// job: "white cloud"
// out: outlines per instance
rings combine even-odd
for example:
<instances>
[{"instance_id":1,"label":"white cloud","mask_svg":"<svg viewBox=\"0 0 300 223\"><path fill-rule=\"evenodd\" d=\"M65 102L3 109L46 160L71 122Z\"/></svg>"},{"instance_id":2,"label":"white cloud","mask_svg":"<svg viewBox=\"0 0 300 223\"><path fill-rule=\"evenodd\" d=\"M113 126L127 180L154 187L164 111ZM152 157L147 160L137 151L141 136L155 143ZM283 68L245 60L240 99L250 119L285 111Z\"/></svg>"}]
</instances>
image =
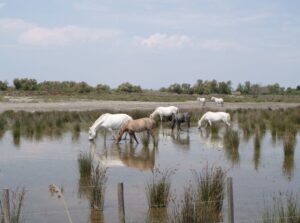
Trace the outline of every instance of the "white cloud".
<instances>
[{"instance_id":1,"label":"white cloud","mask_svg":"<svg viewBox=\"0 0 300 223\"><path fill-rule=\"evenodd\" d=\"M11 30L22 30L31 28L35 26L34 24L30 23L27 22L21 19L11 19L8 18L4 19L0 19L0 29Z\"/></svg>"},{"instance_id":2,"label":"white cloud","mask_svg":"<svg viewBox=\"0 0 300 223\"><path fill-rule=\"evenodd\" d=\"M180 48L184 46L190 45L192 43L191 38L185 35L169 35L158 33L154 33L156 34L153 34L148 37L144 38L140 37L136 37L134 38L137 43L145 47L150 48L170 48L168 49L175 48Z\"/></svg>"},{"instance_id":3,"label":"white cloud","mask_svg":"<svg viewBox=\"0 0 300 223\"><path fill-rule=\"evenodd\" d=\"M89 28L85 28L76 26L66 26L62 27L50 28L40 27L36 27L29 29L21 34L18 39L18 43L22 44L38 46L52 46L54 45L59 46L71 44L76 42L87 43L99 42L108 41L115 38L119 36L120 32L118 30L110 29Z\"/></svg>"}]
</instances>

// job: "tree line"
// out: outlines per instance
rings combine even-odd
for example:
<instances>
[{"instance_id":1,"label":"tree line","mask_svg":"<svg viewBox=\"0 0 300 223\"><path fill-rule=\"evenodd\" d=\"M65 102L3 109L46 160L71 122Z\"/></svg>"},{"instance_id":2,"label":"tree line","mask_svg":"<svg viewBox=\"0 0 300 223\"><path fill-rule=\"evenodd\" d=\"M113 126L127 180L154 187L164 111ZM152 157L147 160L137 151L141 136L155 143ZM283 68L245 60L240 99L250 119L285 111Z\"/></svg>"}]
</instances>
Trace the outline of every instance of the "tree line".
<instances>
[{"instance_id":1,"label":"tree line","mask_svg":"<svg viewBox=\"0 0 300 223\"><path fill-rule=\"evenodd\" d=\"M161 92L166 92L180 94L231 94L234 92L244 95L265 95L300 94L300 84L295 88L290 88L292 87L285 88L276 83L267 85L253 84L249 81L245 81L244 83L239 83L235 90L233 89L231 81L223 81L219 82L215 80L204 80L198 79L194 85L187 83L174 83L167 87L163 87L158 90ZM104 84L99 84L94 87L85 82L65 81L45 81L38 83L36 79L22 78L17 78L13 80L13 86L9 86L8 81L0 81L0 90L3 91L11 90L24 91L39 91L53 93L69 93L73 92L82 93L88 93L92 92L103 93L119 92L134 93L140 93L144 91L139 85L134 85L128 82L120 84L117 88L113 89L109 86Z\"/></svg>"}]
</instances>

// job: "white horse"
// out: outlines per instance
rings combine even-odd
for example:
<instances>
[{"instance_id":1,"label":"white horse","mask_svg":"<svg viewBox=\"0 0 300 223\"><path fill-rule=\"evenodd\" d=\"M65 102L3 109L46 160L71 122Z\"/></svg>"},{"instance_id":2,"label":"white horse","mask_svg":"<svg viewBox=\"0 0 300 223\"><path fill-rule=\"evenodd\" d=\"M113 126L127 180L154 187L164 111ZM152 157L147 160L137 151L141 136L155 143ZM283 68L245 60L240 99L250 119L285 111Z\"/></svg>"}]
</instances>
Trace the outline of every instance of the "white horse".
<instances>
[{"instance_id":1,"label":"white horse","mask_svg":"<svg viewBox=\"0 0 300 223\"><path fill-rule=\"evenodd\" d=\"M198 122L198 128L202 128L201 127L204 121L208 122L211 126L213 122L217 122L222 121L228 126L230 126L230 123L229 123L231 119L230 116L230 114L225 112L211 112L209 111L204 114Z\"/></svg>"},{"instance_id":2,"label":"white horse","mask_svg":"<svg viewBox=\"0 0 300 223\"><path fill-rule=\"evenodd\" d=\"M96 131L100 128L108 129L113 135L114 137L114 130L119 130L122 125L126 122L133 119L133 118L126 114L116 114L104 113L106 114L102 114L93 124L89 129L89 140L93 140L96 135Z\"/></svg>"},{"instance_id":3,"label":"white horse","mask_svg":"<svg viewBox=\"0 0 300 223\"><path fill-rule=\"evenodd\" d=\"M161 120L162 123L162 120L163 116L167 116L168 117L174 115L172 114L177 114L179 110L177 107L173 106L170 106L166 107L157 107L153 113L151 115L150 113L150 118L154 118L157 115L159 115Z\"/></svg>"},{"instance_id":4,"label":"white horse","mask_svg":"<svg viewBox=\"0 0 300 223\"><path fill-rule=\"evenodd\" d=\"M198 102L202 104L202 106L205 106L206 99L201 97L197 97L197 101L200 101Z\"/></svg>"},{"instance_id":5,"label":"white horse","mask_svg":"<svg viewBox=\"0 0 300 223\"><path fill-rule=\"evenodd\" d=\"M218 104L221 104L219 105L223 106L224 102L223 98L221 98L211 97L211 100Z\"/></svg>"}]
</instances>

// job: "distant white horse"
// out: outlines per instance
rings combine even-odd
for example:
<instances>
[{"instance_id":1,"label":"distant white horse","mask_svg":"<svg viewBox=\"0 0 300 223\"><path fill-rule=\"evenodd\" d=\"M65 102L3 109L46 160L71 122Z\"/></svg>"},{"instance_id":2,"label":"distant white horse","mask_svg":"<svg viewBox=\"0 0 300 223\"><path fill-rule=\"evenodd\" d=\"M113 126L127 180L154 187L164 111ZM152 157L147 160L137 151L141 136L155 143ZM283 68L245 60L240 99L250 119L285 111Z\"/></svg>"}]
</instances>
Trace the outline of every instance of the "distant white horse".
<instances>
[{"instance_id":1,"label":"distant white horse","mask_svg":"<svg viewBox=\"0 0 300 223\"><path fill-rule=\"evenodd\" d=\"M198 128L202 128L201 127L203 123L204 122L208 122L209 126L210 125L214 122L217 122L222 121L228 126L230 126L230 123L229 123L231 119L230 116L230 114L225 112L211 112L209 111L204 114L198 122Z\"/></svg>"},{"instance_id":2,"label":"distant white horse","mask_svg":"<svg viewBox=\"0 0 300 223\"><path fill-rule=\"evenodd\" d=\"M205 106L206 99L201 97L197 97L197 101L200 101L198 102L202 104L202 106Z\"/></svg>"},{"instance_id":3,"label":"distant white horse","mask_svg":"<svg viewBox=\"0 0 300 223\"><path fill-rule=\"evenodd\" d=\"M150 113L150 118L154 118L157 115L159 115L162 122L163 115L164 116L165 116L169 117L173 115L173 114L177 114L179 110L177 107L173 106L170 106L166 107L157 107L153 113L151 115Z\"/></svg>"},{"instance_id":4,"label":"distant white horse","mask_svg":"<svg viewBox=\"0 0 300 223\"><path fill-rule=\"evenodd\" d=\"M211 100L218 104L220 104L222 107L224 105L224 101L223 98L221 98L211 97Z\"/></svg>"},{"instance_id":5,"label":"distant white horse","mask_svg":"<svg viewBox=\"0 0 300 223\"><path fill-rule=\"evenodd\" d=\"M116 114L104 113L106 114L102 114L93 124L89 129L89 140L93 140L96 135L96 131L100 128L108 129L113 135L114 137L114 130L119 130L122 125L129 120L133 120L131 119L133 118L126 114Z\"/></svg>"}]
</instances>

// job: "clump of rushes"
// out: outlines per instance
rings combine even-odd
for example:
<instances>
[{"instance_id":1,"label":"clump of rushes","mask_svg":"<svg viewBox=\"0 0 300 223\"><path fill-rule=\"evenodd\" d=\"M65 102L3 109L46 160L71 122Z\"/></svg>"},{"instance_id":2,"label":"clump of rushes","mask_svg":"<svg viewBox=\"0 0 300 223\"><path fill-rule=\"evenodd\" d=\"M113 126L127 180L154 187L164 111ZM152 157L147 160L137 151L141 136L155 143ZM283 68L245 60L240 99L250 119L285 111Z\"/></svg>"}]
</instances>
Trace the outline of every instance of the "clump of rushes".
<instances>
[{"instance_id":1,"label":"clump of rushes","mask_svg":"<svg viewBox=\"0 0 300 223\"><path fill-rule=\"evenodd\" d=\"M287 194L284 194L280 193L281 194L277 197L273 197L273 205L270 207L265 204L265 206L262 212L261 217L255 222L264 223L296 223L300 222L300 206L298 201L299 201L298 197L291 193Z\"/></svg>"},{"instance_id":2,"label":"clump of rushes","mask_svg":"<svg viewBox=\"0 0 300 223\"><path fill-rule=\"evenodd\" d=\"M146 184L145 189L147 199L149 208L158 207L165 207L168 205L170 196L171 195L170 191L171 185L171 177L175 172L175 170L170 169L166 169L162 171L159 170L159 168L154 168L152 171L152 176L148 181Z\"/></svg>"},{"instance_id":3,"label":"clump of rushes","mask_svg":"<svg viewBox=\"0 0 300 223\"><path fill-rule=\"evenodd\" d=\"M106 187L107 179L108 179L107 174L107 168L99 165L99 163L96 168L93 171L90 182L91 191L91 195L90 204L93 209L99 210L103 211L104 204L104 200Z\"/></svg>"},{"instance_id":4,"label":"clump of rushes","mask_svg":"<svg viewBox=\"0 0 300 223\"><path fill-rule=\"evenodd\" d=\"M145 132L144 131L141 135L141 140L144 147L148 147L150 142L150 138L149 134L148 134Z\"/></svg>"},{"instance_id":5,"label":"clump of rushes","mask_svg":"<svg viewBox=\"0 0 300 223\"><path fill-rule=\"evenodd\" d=\"M91 153L87 152L81 152L78 157L78 163L79 167L80 177L83 177L87 178L91 176L91 172L93 168L93 163L92 165L93 159Z\"/></svg>"},{"instance_id":6,"label":"clump of rushes","mask_svg":"<svg viewBox=\"0 0 300 223\"><path fill-rule=\"evenodd\" d=\"M222 220L221 211L222 213L223 202L225 191L225 173L221 168L213 167L209 168L207 165L200 173L193 172L195 182L194 183L194 187L191 185L184 189L184 193L183 198L180 202L174 205L172 211L172 222L177 223L183 223L187 222L200 223L220 222Z\"/></svg>"},{"instance_id":7,"label":"clump of rushes","mask_svg":"<svg viewBox=\"0 0 300 223\"><path fill-rule=\"evenodd\" d=\"M18 223L21 222L21 219L20 219L23 206L24 206L25 190L25 188L21 188L23 189L19 192L19 191L18 187L16 190L10 190L11 195L10 204L11 202L10 211L10 222L14 223ZM0 198L0 222L4 222L4 212L2 202L3 202Z\"/></svg>"},{"instance_id":8,"label":"clump of rushes","mask_svg":"<svg viewBox=\"0 0 300 223\"><path fill-rule=\"evenodd\" d=\"M233 163L235 163L239 162L239 150L238 152L239 146L239 136L238 131L234 130L230 128L227 128L225 132L223 141L224 143L225 150L227 155Z\"/></svg>"}]
</instances>

